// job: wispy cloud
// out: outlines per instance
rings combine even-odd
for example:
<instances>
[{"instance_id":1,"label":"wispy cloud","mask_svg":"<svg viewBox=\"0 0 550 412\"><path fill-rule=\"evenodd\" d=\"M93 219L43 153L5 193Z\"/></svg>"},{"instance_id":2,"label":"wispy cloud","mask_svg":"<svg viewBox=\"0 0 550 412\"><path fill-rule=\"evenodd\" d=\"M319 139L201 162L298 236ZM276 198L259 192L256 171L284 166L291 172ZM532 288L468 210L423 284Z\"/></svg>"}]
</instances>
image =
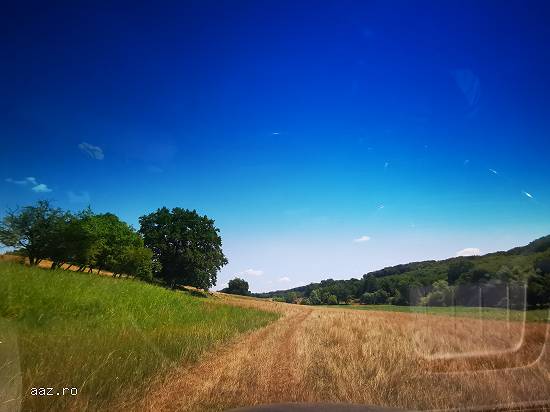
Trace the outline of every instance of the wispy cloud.
<instances>
[{"instance_id":1,"label":"wispy cloud","mask_svg":"<svg viewBox=\"0 0 550 412\"><path fill-rule=\"evenodd\" d=\"M496 170L489 168L489 170L488 168L489 172L494 173L492 174L498 175L498 172Z\"/></svg>"},{"instance_id":2,"label":"wispy cloud","mask_svg":"<svg viewBox=\"0 0 550 412\"><path fill-rule=\"evenodd\" d=\"M90 144L86 142L83 142L78 145L79 149L90 156L92 159L99 160L103 160L104 158L104 154L102 148Z\"/></svg>"},{"instance_id":3,"label":"wispy cloud","mask_svg":"<svg viewBox=\"0 0 550 412\"><path fill-rule=\"evenodd\" d=\"M378 207L378 209L384 209L385 207L385 205L384 204L380 204Z\"/></svg>"},{"instance_id":4,"label":"wispy cloud","mask_svg":"<svg viewBox=\"0 0 550 412\"><path fill-rule=\"evenodd\" d=\"M523 194L529 198L533 199L534 198L533 195L528 192L524 191L522 191Z\"/></svg>"},{"instance_id":5,"label":"wispy cloud","mask_svg":"<svg viewBox=\"0 0 550 412\"><path fill-rule=\"evenodd\" d=\"M34 177L27 177L21 180L18 180L10 178L6 178L5 181L9 183L15 184L21 186L30 186L31 190L37 193L47 193L53 191L47 185L42 183L38 183L37 179Z\"/></svg>"},{"instance_id":6,"label":"wispy cloud","mask_svg":"<svg viewBox=\"0 0 550 412\"><path fill-rule=\"evenodd\" d=\"M287 283L291 281L291 279L289 277L285 276L278 278L278 282L285 283Z\"/></svg>"},{"instance_id":7,"label":"wispy cloud","mask_svg":"<svg viewBox=\"0 0 550 412\"><path fill-rule=\"evenodd\" d=\"M353 240L353 242L357 243L361 243L366 242L372 239L371 238L370 236L363 235L365 236L362 236Z\"/></svg>"},{"instance_id":8,"label":"wispy cloud","mask_svg":"<svg viewBox=\"0 0 550 412\"><path fill-rule=\"evenodd\" d=\"M90 196L88 192L87 191L83 191L79 192L68 191L67 194L68 198L71 203L89 203L90 201Z\"/></svg>"},{"instance_id":9,"label":"wispy cloud","mask_svg":"<svg viewBox=\"0 0 550 412\"><path fill-rule=\"evenodd\" d=\"M462 256L474 256L482 254L479 248L466 248L456 252L455 256L457 257Z\"/></svg>"},{"instance_id":10,"label":"wispy cloud","mask_svg":"<svg viewBox=\"0 0 550 412\"><path fill-rule=\"evenodd\" d=\"M27 177L21 180L15 180L11 178L6 178L5 180L6 182L15 184L20 185L25 185L29 184L33 185L37 185L36 179L33 177Z\"/></svg>"},{"instance_id":11,"label":"wispy cloud","mask_svg":"<svg viewBox=\"0 0 550 412\"><path fill-rule=\"evenodd\" d=\"M241 272L240 271L240 275L250 276L254 276L259 277L257 276L262 276L264 272L262 270L258 270L250 268Z\"/></svg>"},{"instance_id":12,"label":"wispy cloud","mask_svg":"<svg viewBox=\"0 0 550 412\"><path fill-rule=\"evenodd\" d=\"M279 132L272 132L272 135L278 135L281 133Z\"/></svg>"},{"instance_id":13,"label":"wispy cloud","mask_svg":"<svg viewBox=\"0 0 550 412\"><path fill-rule=\"evenodd\" d=\"M389 166L390 164L387 160L384 164L384 169L387 169Z\"/></svg>"}]
</instances>

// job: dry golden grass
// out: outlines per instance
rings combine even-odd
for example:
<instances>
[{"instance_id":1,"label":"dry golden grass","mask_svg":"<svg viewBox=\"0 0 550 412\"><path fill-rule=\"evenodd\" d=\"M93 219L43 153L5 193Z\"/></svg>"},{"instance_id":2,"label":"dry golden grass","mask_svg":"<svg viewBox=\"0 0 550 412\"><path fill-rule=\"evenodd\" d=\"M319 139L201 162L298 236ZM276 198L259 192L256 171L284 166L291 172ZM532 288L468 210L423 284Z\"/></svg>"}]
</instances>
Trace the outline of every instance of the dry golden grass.
<instances>
[{"instance_id":1,"label":"dry golden grass","mask_svg":"<svg viewBox=\"0 0 550 412\"><path fill-rule=\"evenodd\" d=\"M464 408L485 405L508 405L550 400L550 348L547 344L547 323L529 323L436 316L414 313L383 312L301 306L215 293L214 298L233 305L273 311L284 314L279 320L262 329L247 334L205 355L194 364L187 363L165 375L156 377L146 393L123 394L108 410L150 410L212 411L256 404L282 402L338 402L383 405L408 409Z\"/></svg>"},{"instance_id":2,"label":"dry golden grass","mask_svg":"<svg viewBox=\"0 0 550 412\"><path fill-rule=\"evenodd\" d=\"M134 405L132 409L153 411L164 410L199 411L225 410L232 407L275 402L338 402L370 404L416 409L429 409L518 403L550 400L550 356L546 345L546 324L527 324L523 333L523 323L469 319L406 313L370 312L300 306L250 299L235 298L218 293L218 297L234 304L278 311L285 314L280 320L208 355L198 364L174 370L170 375L159 379L141 404ZM513 351L519 338L522 347Z\"/></svg>"},{"instance_id":3,"label":"dry golden grass","mask_svg":"<svg viewBox=\"0 0 550 412\"><path fill-rule=\"evenodd\" d=\"M24 263L25 265L29 265L29 259L21 256L5 254L0 254L0 261ZM39 262L38 267L46 269L50 269L52 264L52 260L45 259ZM59 269L74 271L78 271L78 266L66 264L63 264ZM112 276L113 274L112 272L104 270L100 272L96 269L92 269L91 273L98 274L106 276ZM89 273L89 269L87 267L84 272Z\"/></svg>"}]
</instances>

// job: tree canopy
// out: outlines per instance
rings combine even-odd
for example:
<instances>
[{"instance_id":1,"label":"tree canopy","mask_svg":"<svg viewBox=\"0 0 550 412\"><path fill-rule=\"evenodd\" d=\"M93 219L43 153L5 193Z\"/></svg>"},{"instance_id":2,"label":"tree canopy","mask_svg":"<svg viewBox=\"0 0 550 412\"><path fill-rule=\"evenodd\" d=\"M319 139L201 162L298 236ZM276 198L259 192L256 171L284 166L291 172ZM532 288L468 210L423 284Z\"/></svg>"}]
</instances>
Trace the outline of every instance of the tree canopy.
<instances>
[{"instance_id":1,"label":"tree canopy","mask_svg":"<svg viewBox=\"0 0 550 412\"><path fill-rule=\"evenodd\" d=\"M140 234L112 213L94 214L89 208L76 214L53 207L48 201L40 201L35 205L8 211L0 224L0 244L13 248L19 253L27 257L31 265L38 265L43 259L51 260L51 268L56 269L65 264L71 266L76 265L81 272L86 269L109 270L116 274L123 274L148 280L152 279L154 265L152 261L152 252L144 247L143 240Z\"/></svg>"},{"instance_id":2,"label":"tree canopy","mask_svg":"<svg viewBox=\"0 0 550 412\"><path fill-rule=\"evenodd\" d=\"M246 280L236 277L228 282L228 287L222 290L222 292L232 294L240 295L244 295L245 296L250 294L248 282Z\"/></svg>"},{"instance_id":3,"label":"tree canopy","mask_svg":"<svg viewBox=\"0 0 550 412\"><path fill-rule=\"evenodd\" d=\"M37 265L42 260L59 254L61 246L60 242L60 238L65 227L67 216L61 209L52 207L48 201L40 201L34 206L26 206L19 210L9 210L0 224L0 243L6 246L21 250L28 258L31 265Z\"/></svg>"},{"instance_id":4,"label":"tree canopy","mask_svg":"<svg viewBox=\"0 0 550 412\"><path fill-rule=\"evenodd\" d=\"M163 207L152 213L140 217L139 221L141 226L139 231L143 237L145 246L153 251L153 259L159 262L161 266L158 276L173 287L178 284L207 289L216 284L217 272L228 262L222 250L222 240L219 234L219 229L215 227L214 221L206 216L201 216L195 211L179 208L170 209Z\"/></svg>"}]
</instances>

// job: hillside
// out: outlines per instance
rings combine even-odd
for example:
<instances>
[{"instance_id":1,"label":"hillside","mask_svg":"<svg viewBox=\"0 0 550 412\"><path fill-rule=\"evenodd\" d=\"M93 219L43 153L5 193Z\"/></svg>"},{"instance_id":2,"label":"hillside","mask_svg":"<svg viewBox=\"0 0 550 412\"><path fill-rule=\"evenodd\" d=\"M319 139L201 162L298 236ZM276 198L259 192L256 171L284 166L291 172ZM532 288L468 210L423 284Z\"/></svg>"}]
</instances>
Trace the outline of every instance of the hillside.
<instances>
[{"instance_id":1,"label":"hillside","mask_svg":"<svg viewBox=\"0 0 550 412\"><path fill-rule=\"evenodd\" d=\"M439 283L435 286L442 288L450 287L463 288L467 285L494 284L529 282L528 299L530 306L546 306L550 297L550 235L535 240L524 246L479 256L449 258L438 261L430 260L396 265L364 274L361 279L353 278L346 280L337 280L329 279L290 289L254 294L258 297L313 304L329 304L349 302L354 300L362 303L404 305L417 304L420 302L411 302L410 291L414 288L418 289L433 290L435 283L444 280L446 284Z\"/></svg>"},{"instance_id":2,"label":"hillside","mask_svg":"<svg viewBox=\"0 0 550 412\"><path fill-rule=\"evenodd\" d=\"M278 318L277 313L225 304L224 299L215 297L201 298L134 280L122 279L57 270L48 270L7 262L0 262L0 311L1 331L0 364L21 365L23 402L22 410L84 410L88 409L99 410L113 410L113 402L133 403L142 397L147 384L159 374L163 374L174 365L188 365L197 361L202 354L244 332L261 327ZM78 388L78 396L30 396L30 387L54 386ZM5 370L0 373L0 388L6 377ZM18 381L12 381L14 391ZM12 359L19 353L20 359Z\"/></svg>"}]
</instances>

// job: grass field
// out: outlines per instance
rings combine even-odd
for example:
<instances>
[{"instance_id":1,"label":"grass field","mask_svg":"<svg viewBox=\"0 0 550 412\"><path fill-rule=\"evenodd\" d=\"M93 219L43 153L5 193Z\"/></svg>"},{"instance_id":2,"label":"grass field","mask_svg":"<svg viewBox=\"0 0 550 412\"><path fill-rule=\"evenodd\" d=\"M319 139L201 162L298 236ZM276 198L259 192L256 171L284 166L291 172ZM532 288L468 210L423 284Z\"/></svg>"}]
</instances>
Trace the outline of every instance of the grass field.
<instances>
[{"instance_id":1,"label":"grass field","mask_svg":"<svg viewBox=\"0 0 550 412\"><path fill-rule=\"evenodd\" d=\"M26 267L13 263L0 262L0 344L0 362L13 361L18 349L22 374L23 410L112 410L120 402L132 402L142 397L151 379L173 367L192 364L206 351L244 332L264 326L278 317L276 313L224 304L222 299L196 297L136 281L106 278L101 276L63 271L53 271ZM78 396L33 397L29 395L31 387L78 387ZM9 348L10 336L16 336L18 348Z\"/></svg>"},{"instance_id":2,"label":"grass field","mask_svg":"<svg viewBox=\"0 0 550 412\"><path fill-rule=\"evenodd\" d=\"M502 322L489 319L456 318L409 313L355 310L296 305L225 296L233 304L281 311L281 319L234 342L229 346L210 353L192 367L176 368L153 384L150 393L135 410L158 411L221 411L234 407L266 403L289 402L341 402L396 407L410 410L478 407L482 405L519 405L550 401L550 353L546 343L547 325L543 323ZM450 355L439 359L432 359L437 354ZM521 345L517 350L509 351L519 341ZM462 356L474 352L475 356Z\"/></svg>"},{"instance_id":3,"label":"grass field","mask_svg":"<svg viewBox=\"0 0 550 412\"><path fill-rule=\"evenodd\" d=\"M428 308L433 316L398 307L362 306L317 307L288 304L216 293L209 298L200 298L133 281L64 271L51 271L0 262L0 332L0 377L16 363L8 364L10 340L16 338L21 359L25 410L194 411L221 411L233 407L276 402L343 402L415 409L464 408L485 405L515 405L550 400L550 352L547 322L502 322L500 312L487 313L480 319L468 308L456 309L466 316L452 317L448 308ZM34 398L28 395L31 386L48 387L78 387L78 396Z\"/></svg>"},{"instance_id":4,"label":"grass field","mask_svg":"<svg viewBox=\"0 0 550 412\"><path fill-rule=\"evenodd\" d=\"M549 316L548 309L538 309L525 311L513 310L508 311L504 309L487 307L483 308L471 307L435 307L413 306L377 305L340 305L336 308L372 311L405 312L435 315L463 317L502 320L538 322L549 322ZM336 306L325 306L334 308Z\"/></svg>"}]
</instances>

